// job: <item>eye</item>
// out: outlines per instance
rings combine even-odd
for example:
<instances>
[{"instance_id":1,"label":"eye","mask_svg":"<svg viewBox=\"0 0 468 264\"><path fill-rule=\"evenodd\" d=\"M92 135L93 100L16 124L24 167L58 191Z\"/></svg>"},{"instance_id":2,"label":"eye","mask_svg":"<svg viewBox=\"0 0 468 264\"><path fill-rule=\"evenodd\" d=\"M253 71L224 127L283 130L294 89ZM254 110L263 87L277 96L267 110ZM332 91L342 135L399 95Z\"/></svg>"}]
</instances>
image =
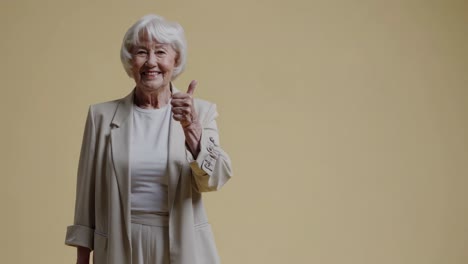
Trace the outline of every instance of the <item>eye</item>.
<instances>
[{"instance_id":1,"label":"eye","mask_svg":"<svg viewBox=\"0 0 468 264\"><path fill-rule=\"evenodd\" d=\"M133 56L137 58L144 59L146 59L148 57L148 53L147 51L143 49L138 49L140 50L136 50Z\"/></svg>"},{"instance_id":2,"label":"eye","mask_svg":"<svg viewBox=\"0 0 468 264\"><path fill-rule=\"evenodd\" d=\"M163 55L167 53L163 50L157 50L156 53L158 55Z\"/></svg>"}]
</instances>

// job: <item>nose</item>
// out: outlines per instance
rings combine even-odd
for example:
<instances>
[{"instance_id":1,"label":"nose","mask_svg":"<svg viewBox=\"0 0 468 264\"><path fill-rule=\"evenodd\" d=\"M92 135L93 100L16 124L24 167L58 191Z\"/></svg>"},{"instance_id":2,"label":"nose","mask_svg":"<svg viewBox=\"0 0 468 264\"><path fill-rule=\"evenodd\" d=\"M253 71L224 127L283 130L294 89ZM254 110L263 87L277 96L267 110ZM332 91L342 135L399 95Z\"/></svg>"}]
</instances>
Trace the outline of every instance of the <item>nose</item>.
<instances>
[{"instance_id":1,"label":"nose","mask_svg":"<svg viewBox=\"0 0 468 264\"><path fill-rule=\"evenodd\" d=\"M150 52L145 63L145 65L149 67L153 67L157 65L157 61L156 56L154 53Z\"/></svg>"}]
</instances>

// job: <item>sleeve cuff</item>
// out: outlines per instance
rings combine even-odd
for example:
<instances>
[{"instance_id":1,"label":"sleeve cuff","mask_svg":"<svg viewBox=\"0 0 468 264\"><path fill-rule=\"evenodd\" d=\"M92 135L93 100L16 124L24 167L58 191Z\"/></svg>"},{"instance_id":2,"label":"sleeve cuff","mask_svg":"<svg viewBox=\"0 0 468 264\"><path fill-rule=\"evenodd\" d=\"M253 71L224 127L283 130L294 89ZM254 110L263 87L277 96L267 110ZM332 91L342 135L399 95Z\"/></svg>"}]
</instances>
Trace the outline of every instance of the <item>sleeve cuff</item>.
<instances>
[{"instance_id":1,"label":"sleeve cuff","mask_svg":"<svg viewBox=\"0 0 468 264\"><path fill-rule=\"evenodd\" d=\"M88 248L92 250L93 250L94 246L94 229L89 228L89 227L77 225L67 226L67 231L66 235L65 244L71 246L75 246L75 247L79 246Z\"/></svg>"},{"instance_id":2,"label":"sleeve cuff","mask_svg":"<svg viewBox=\"0 0 468 264\"><path fill-rule=\"evenodd\" d=\"M202 133L200 144L200 151L196 160L187 148L186 152L187 160L190 166L196 175L206 175L210 176L213 174L214 168L220 153L218 147L218 145L215 138L211 136L207 138L206 133Z\"/></svg>"},{"instance_id":3,"label":"sleeve cuff","mask_svg":"<svg viewBox=\"0 0 468 264\"><path fill-rule=\"evenodd\" d=\"M222 176L220 173L216 173L217 169L219 170L220 163L222 159L221 156L222 151L219 146L217 138L215 135L206 135L209 133L202 133L201 145L200 152L196 160L195 160L191 154L187 155L187 159L190 165L198 191L203 192L215 191L219 189L222 185L219 181Z\"/></svg>"}]
</instances>

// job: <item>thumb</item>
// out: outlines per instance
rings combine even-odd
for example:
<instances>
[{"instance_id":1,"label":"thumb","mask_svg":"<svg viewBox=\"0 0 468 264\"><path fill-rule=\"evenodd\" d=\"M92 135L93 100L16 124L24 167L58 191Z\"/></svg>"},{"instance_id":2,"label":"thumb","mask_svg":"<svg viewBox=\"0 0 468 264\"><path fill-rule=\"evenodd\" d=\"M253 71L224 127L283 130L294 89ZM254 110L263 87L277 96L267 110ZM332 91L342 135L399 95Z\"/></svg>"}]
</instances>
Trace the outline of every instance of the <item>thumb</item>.
<instances>
[{"instance_id":1,"label":"thumb","mask_svg":"<svg viewBox=\"0 0 468 264\"><path fill-rule=\"evenodd\" d=\"M198 83L196 80L192 80L190 84L189 85L187 92L187 94L192 95L193 95L193 94Z\"/></svg>"}]
</instances>

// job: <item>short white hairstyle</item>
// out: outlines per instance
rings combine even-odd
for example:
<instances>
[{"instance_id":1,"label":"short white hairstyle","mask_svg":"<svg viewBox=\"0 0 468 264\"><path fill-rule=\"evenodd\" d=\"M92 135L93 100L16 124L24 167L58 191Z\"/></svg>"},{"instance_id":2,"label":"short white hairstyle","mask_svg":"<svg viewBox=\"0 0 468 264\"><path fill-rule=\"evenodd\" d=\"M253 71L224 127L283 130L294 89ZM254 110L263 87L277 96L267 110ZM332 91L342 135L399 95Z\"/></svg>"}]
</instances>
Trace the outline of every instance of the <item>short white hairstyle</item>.
<instances>
[{"instance_id":1,"label":"short white hairstyle","mask_svg":"<svg viewBox=\"0 0 468 264\"><path fill-rule=\"evenodd\" d=\"M132 70L132 49L136 46L140 45L141 38L145 35L151 39L163 44L169 44L176 51L177 55L176 66L173 71L172 80L173 80L185 70L186 60L187 46L183 28L178 23L169 21L160 16L152 14L148 14L140 19L128 29L123 39L120 55L123 66L127 74L133 79Z\"/></svg>"}]
</instances>

